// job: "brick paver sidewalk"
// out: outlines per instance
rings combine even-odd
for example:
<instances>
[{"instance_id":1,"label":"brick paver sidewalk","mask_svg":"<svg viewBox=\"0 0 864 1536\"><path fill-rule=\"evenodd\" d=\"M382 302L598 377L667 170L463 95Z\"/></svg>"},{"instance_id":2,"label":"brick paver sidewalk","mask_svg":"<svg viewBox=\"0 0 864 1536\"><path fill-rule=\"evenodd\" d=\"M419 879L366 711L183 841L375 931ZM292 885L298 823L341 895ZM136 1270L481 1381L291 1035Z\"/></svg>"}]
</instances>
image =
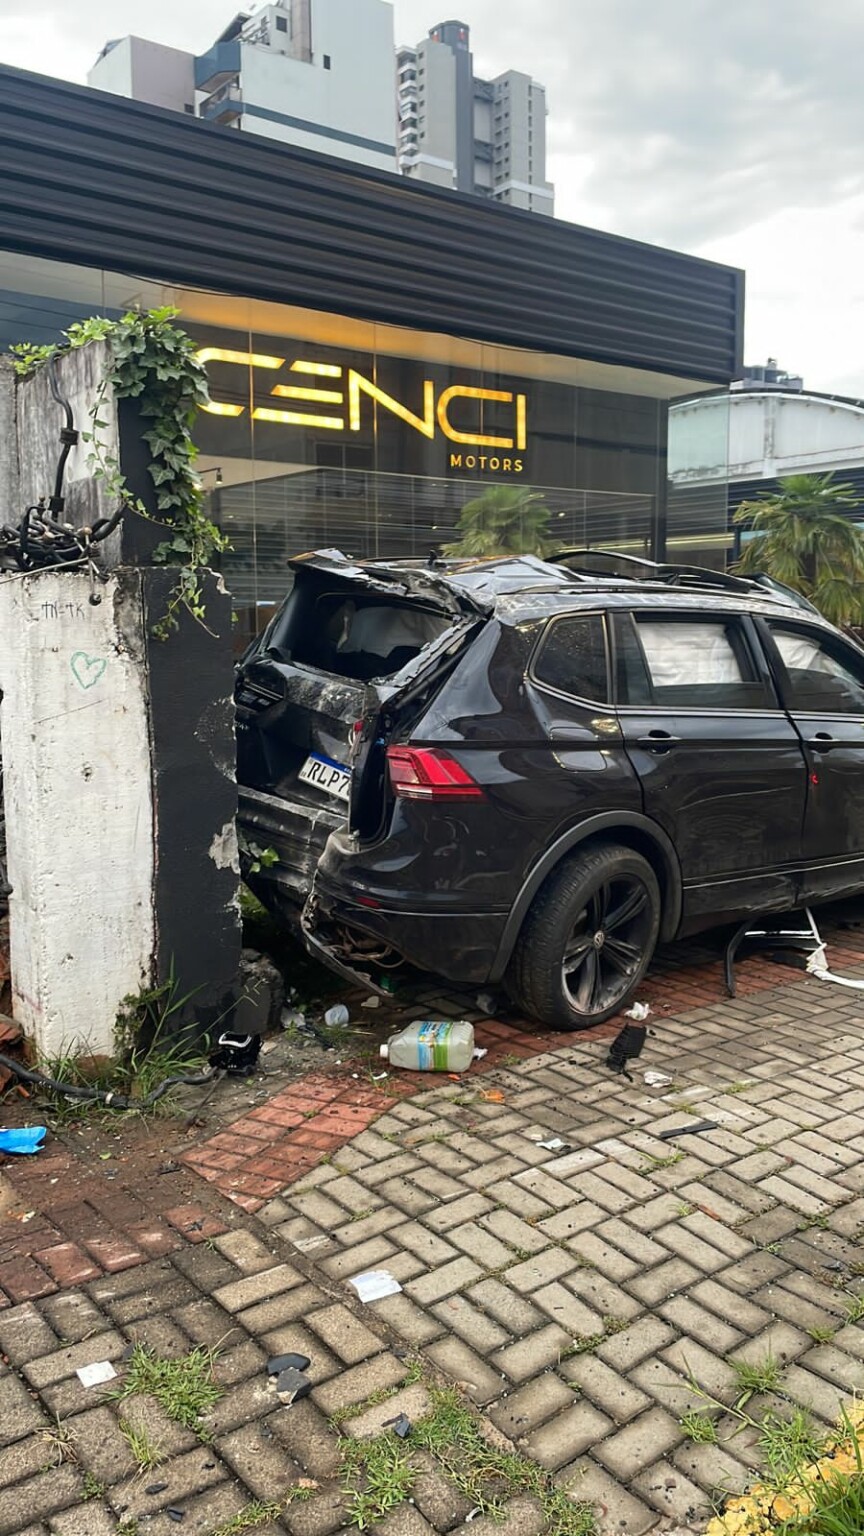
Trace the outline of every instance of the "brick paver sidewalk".
<instances>
[{"instance_id":1,"label":"brick paver sidewalk","mask_svg":"<svg viewBox=\"0 0 864 1536\"><path fill-rule=\"evenodd\" d=\"M625 1536L681 1527L694 1530L717 1489L740 1490L759 1461L755 1437L720 1419L718 1444L691 1442L679 1421L689 1409L707 1410L693 1383L729 1401L736 1359L762 1364L770 1354L782 1372L779 1392L749 1402L754 1415L795 1402L827 1426L845 1395L864 1386L864 1336L856 1318L864 1268L864 1001L825 983L799 981L785 988L659 1020L630 1082L605 1070L606 1042L575 1037L545 1054L456 1083L435 1079L423 1092L392 1102L383 1115L253 1214L223 1202L227 1231L151 1259L0 1311L0 1344L9 1361L0 1375L0 1536L97 1536L125 1529L159 1536L175 1527L210 1536L256 1500L281 1499L304 1480L316 1483L259 1533L328 1536L346 1526L336 1429L373 1433L403 1407L416 1422L434 1377L456 1381L502 1435L597 1508L599 1531ZM223 1345L217 1372L227 1391L212 1413L208 1445L164 1419L151 1401L135 1408L170 1459L142 1478L119 1428L120 1410L74 1376L77 1365L104 1358L118 1362L136 1337L170 1357L198 1342ZM418 1471L413 1497L379 1525L389 1536L450 1531L471 1512L429 1463ZM312 1358L313 1397L287 1408L277 1405L263 1375L266 1351L296 1349ZM361 1309L345 1285L349 1275L384 1266L401 1281L402 1293ZM505 1531L531 1536L544 1524L531 1500L513 1498ZM676 1088L646 1088L646 1068L667 1070ZM499 1529L480 1516L470 1523L475 1536Z\"/></svg>"}]
</instances>

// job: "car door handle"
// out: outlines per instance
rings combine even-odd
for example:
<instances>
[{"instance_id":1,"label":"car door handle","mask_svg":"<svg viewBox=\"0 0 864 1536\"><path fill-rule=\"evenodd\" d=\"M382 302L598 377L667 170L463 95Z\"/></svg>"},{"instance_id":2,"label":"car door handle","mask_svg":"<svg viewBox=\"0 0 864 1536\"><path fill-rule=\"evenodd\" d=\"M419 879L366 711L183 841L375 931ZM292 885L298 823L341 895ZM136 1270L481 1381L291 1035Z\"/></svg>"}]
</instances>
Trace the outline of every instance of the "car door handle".
<instances>
[{"instance_id":1,"label":"car door handle","mask_svg":"<svg viewBox=\"0 0 864 1536\"><path fill-rule=\"evenodd\" d=\"M823 732L817 732L815 736L807 740L807 746L813 751L817 752L830 750L840 744L829 733Z\"/></svg>"},{"instance_id":2,"label":"car door handle","mask_svg":"<svg viewBox=\"0 0 864 1536\"><path fill-rule=\"evenodd\" d=\"M638 745L656 752L662 752L667 750L672 746L681 742L681 738L661 730L650 731L646 736L638 738Z\"/></svg>"}]
</instances>

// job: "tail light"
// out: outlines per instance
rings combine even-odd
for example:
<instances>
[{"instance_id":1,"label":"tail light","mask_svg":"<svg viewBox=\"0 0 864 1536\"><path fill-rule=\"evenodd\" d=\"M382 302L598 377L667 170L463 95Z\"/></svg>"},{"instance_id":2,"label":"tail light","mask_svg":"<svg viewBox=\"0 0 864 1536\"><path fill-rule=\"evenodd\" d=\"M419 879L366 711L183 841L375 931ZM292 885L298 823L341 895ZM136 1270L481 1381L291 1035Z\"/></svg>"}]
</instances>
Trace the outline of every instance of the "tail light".
<instances>
[{"instance_id":1,"label":"tail light","mask_svg":"<svg viewBox=\"0 0 864 1536\"><path fill-rule=\"evenodd\" d=\"M484 790L456 760L444 752L428 749L391 746L386 750L391 785L398 798L438 802L483 798Z\"/></svg>"}]
</instances>

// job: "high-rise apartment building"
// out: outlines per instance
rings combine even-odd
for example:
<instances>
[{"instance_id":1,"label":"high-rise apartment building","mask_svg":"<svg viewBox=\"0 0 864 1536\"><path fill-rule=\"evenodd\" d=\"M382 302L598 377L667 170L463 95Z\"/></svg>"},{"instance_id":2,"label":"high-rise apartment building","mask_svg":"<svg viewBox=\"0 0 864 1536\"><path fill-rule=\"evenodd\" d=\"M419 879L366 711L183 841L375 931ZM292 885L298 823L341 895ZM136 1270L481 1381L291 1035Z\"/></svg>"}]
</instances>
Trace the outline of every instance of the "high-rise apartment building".
<instances>
[{"instance_id":1,"label":"high-rise apartment building","mask_svg":"<svg viewBox=\"0 0 864 1536\"><path fill-rule=\"evenodd\" d=\"M392 106L393 9L388 0L276 0L236 16L206 53L196 56L131 36L108 44L87 77L92 87L179 110L240 131L252 132L390 172L397 169Z\"/></svg>"},{"instance_id":2,"label":"high-rise apartment building","mask_svg":"<svg viewBox=\"0 0 864 1536\"><path fill-rule=\"evenodd\" d=\"M399 169L408 177L482 196L520 208L551 215L554 210L554 188L546 179L546 105L544 88L521 71L509 70L489 81L474 76L469 27L457 20L439 23L415 48L403 47L397 51L397 129Z\"/></svg>"}]
</instances>

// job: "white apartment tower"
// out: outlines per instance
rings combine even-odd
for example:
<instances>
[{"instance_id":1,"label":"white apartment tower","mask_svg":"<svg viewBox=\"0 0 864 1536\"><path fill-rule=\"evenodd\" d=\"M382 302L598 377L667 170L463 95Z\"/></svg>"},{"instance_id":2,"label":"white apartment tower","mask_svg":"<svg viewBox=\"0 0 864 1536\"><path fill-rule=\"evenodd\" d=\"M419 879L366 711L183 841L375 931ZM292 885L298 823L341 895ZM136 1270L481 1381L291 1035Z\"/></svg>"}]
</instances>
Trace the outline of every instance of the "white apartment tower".
<instances>
[{"instance_id":1,"label":"white apartment tower","mask_svg":"<svg viewBox=\"0 0 864 1536\"><path fill-rule=\"evenodd\" d=\"M516 207L551 215L554 211L554 188L546 179L546 105L544 88L522 72L510 70L487 82L474 76L469 27L457 20L439 23L415 48L401 47L397 53L397 129L399 168L408 177L486 197Z\"/></svg>"},{"instance_id":2,"label":"white apartment tower","mask_svg":"<svg viewBox=\"0 0 864 1536\"><path fill-rule=\"evenodd\" d=\"M90 86L191 113L209 121L392 172L397 169L392 108L393 10L389 0L278 0L237 15L207 52L198 57L132 37L107 44L87 78Z\"/></svg>"}]
</instances>

